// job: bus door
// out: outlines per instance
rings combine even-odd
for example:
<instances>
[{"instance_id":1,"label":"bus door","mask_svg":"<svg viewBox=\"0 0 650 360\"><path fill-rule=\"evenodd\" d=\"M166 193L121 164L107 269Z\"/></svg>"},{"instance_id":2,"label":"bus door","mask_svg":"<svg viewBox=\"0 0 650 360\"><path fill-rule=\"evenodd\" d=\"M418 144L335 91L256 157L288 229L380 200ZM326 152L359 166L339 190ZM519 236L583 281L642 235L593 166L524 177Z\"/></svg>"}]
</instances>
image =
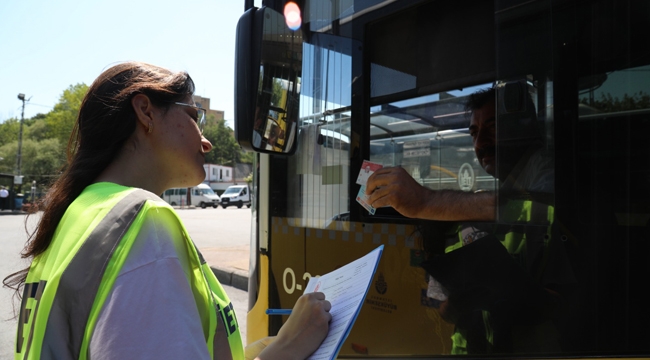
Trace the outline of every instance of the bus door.
<instances>
[{"instance_id":1,"label":"bus door","mask_svg":"<svg viewBox=\"0 0 650 360\"><path fill-rule=\"evenodd\" d=\"M650 354L648 314L641 292L650 272L646 259L650 213L648 197L650 166L643 138L650 126L649 78L650 48L644 45L650 30L650 9L645 2L604 0L584 1L543 0L447 1L304 1L299 2L303 11L300 56L299 71L277 77L300 86L285 95L297 96L297 109L281 95L282 112L266 104L246 107L241 98L260 99L254 93L269 86L263 74L279 74L276 67L261 67L254 49L265 49L252 41L252 81L238 87L238 142L260 153L254 187L257 231L250 250L254 250L250 282L251 310L248 315L249 342L277 333L286 318L263 316L264 308L291 308L311 277L334 270L383 244L385 250L361 311L338 358L431 358L456 355L477 357L620 356L644 357ZM355 181L365 159L387 167L400 166L420 185L435 191L491 194L494 198L494 221L476 223L420 220L404 217L392 208L380 208L372 215L355 200L361 186ZM531 299L531 304L518 303L511 298L480 294L492 300L472 306L471 326L442 316L443 308L453 302L436 294L434 282L444 278L457 284L503 290L504 278L515 299ZM488 171L480 161L470 131L469 100L477 93L493 93L496 171ZM474 227L494 238L505 259L474 253L472 260L460 259L438 279L421 265L432 258L447 261L471 246L464 231ZM296 129L292 141L273 143L269 132L254 132L255 119L282 114L296 113L283 129ZM551 312L531 311L543 297L545 306L557 300ZM280 17L283 2L266 2ZM499 313L520 314L500 322ZM263 122L270 130L275 122Z\"/></svg>"}]
</instances>

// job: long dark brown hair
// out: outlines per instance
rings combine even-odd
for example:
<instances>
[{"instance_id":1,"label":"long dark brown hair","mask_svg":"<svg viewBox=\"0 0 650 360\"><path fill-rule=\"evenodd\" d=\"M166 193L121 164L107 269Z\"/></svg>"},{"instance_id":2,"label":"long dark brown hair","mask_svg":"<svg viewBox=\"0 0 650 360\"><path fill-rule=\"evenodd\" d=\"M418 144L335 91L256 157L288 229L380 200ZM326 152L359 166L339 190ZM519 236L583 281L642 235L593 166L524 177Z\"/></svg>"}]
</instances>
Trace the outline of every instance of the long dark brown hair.
<instances>
[{"instance_id":1,"label":"long dark brown hair","mask_svg":"<svg viewBox=\"0 0 650 360\"><path fill-rule=\"evenodd\" d=\"M149 97L153 104L166 111L174 101L181 101L193 93L195 89L193 81L186 72L172 72L166 69L145 63L128 62L113 66L106 70L93 82L84 98L67 147L67 163L62 174L53 184L45 197L39 204L39 209L43 209L43 214L35 231L30 235L26 245L21 254L22 258L33 258L44 252L48 248L58 225L68 207L101 173L116 157L126 142L135 131L137 124L136 114L131 103L132 98L139 93ZM3 281L5 286L14 289L19 297L19 289L24 285L29 267L7 276Z\"/></svg>"}]
</instances>

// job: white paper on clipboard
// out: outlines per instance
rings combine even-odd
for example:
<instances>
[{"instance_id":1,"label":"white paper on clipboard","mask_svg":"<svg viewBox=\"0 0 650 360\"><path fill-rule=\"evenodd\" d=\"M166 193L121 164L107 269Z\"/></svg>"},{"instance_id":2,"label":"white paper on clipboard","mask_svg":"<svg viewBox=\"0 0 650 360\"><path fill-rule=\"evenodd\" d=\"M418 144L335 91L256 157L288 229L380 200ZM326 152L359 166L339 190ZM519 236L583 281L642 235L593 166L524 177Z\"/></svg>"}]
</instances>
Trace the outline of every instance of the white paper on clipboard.
<instances>
[{"instance_id":1,"label":"white paper on clipboard","mask_svg":"<svg viewBox=\"0 0 650 360\"><path fill-rule=\"evenodd\" d=\"M332 360L336 358L358 315L373 278L383 251L383 245L381 245L366 255L340 268L319 277L312 277L305 288L305 293L318 292L323 292L326 298L332 305L330 312L332 318L328 334L320 346L308 359L315 360Z\"/></svg>"}]
</instances>

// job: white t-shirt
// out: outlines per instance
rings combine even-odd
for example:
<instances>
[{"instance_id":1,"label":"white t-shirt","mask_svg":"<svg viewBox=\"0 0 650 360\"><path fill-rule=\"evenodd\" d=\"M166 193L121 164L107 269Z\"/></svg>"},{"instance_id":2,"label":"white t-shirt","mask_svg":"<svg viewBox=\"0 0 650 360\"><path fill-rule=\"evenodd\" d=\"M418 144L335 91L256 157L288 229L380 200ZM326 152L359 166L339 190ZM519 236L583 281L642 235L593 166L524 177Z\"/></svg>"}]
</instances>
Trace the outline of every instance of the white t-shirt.
<instances>
[{"instance_id":1,"label":"white t-shirt","mask_svg":"<svg viewBox=\"0 0 650 360\"><path fill-rule=\"evenodd\" d=\"M148 211L143 225L110 294L108 296L99 316L89 347L91 360L127 359L210 359L204 337L200 318L188 280L187 256L181 228L177 225L178 221L170 211Z\"/></svg>"},{"instance_id":2,"label":"white t-shirt","mask_svg":"<svg viewBox=\"0 0 650 360\"><path fill-rule=\"evenodd\" d=\"M526 161L518 177L516 182L519 188L528 191L545 193L550 194L554 194L554 177L555 179L553 158L547 154L540 150L533 153Z\"/></svg>"},{"instance_id":3,"label":"white t-shirt","mask_svg":"<svg viewBox=\"0 0 650 360\"><path fill-rule=\"evenodd\" d=\"M0 189L0 198L6 198L10 195L9 194L8 190L4 189Z\"/></svg>"}]
</instances>

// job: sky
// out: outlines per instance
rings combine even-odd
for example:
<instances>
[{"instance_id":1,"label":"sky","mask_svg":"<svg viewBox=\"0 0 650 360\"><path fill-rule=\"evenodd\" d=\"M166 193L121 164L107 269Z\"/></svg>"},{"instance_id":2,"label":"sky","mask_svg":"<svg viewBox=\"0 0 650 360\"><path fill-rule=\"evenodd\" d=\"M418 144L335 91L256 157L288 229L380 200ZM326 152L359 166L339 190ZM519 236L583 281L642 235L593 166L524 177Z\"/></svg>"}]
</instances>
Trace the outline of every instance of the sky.
<instances>
[{"instance_id":1,"label":"sky","mask_svg":"<svg viewBox=\"0 0 650 360\"><path fill-rule=\"evenodd\" d=\"M10 118L20 118L22 103L18 98L19 92L26 95L25 118L50 111L68 87L81 83L88 85L104 70L116 63L127 61L142 61L177 71L187 71L196 83L196 94L211 99L211 109L224 111L229 126L233 128L234 110L234 57L236 25L244 10L244 0L58 0L32 0L10 1L1 0L0 5L0 123ZM261 0L254 0L255 7L261 6Z\"/></svg>"}]
</instances>

